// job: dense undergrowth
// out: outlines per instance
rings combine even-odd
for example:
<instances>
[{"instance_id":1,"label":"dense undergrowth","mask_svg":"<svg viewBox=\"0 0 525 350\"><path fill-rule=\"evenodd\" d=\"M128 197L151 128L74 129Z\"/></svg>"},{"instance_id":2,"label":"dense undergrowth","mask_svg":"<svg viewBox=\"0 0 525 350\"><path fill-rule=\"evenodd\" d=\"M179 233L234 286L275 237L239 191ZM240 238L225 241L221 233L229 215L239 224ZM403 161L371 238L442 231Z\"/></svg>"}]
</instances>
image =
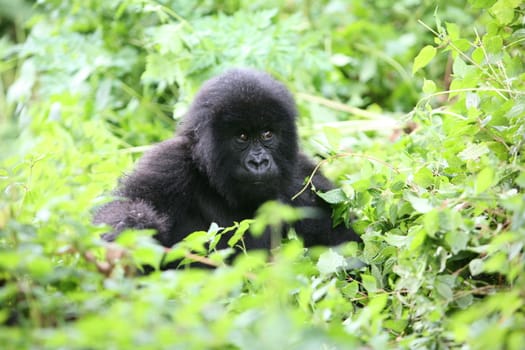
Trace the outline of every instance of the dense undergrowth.
<instances>
[{"instance_id":1,"label":"dense undergrowth","mask_svg":"<svg viewBox=\"0 0 525 350\"><path fill-rule=\"evenodd\" d=\"M13 2L1 8L0 77L0 347L8 349L353 349L457 349L522 349L525 342L525 155L522 148L525 140L524 4L517 0L428 1L255 1L47 0L36 2ZM275 251L243 254L230 264L224 261L229 251L208 251L204 244L221 234L217 227L194 235L167 251L155 243L149 232L127 232L113 245L99 240L104 228L90 225L92 209L108 200L117 179L150 144L169 137L202 81L230 66L254 66L268 71L287 83L299 102L302 145L321 162L321 170L338 183L338 189L320 195L334 205L334 220L350 222L363 238L363 244L350 243L336 249L318 248L305 251L298 240L291 239ZM182 269L139 274L139 265L159 266L163 261L184 256L218 267L212 270ZM287 210L268 206L254 222L241 222L235 229L240 235L247 225L265 225Z\"/></svg>"}]
</instances>

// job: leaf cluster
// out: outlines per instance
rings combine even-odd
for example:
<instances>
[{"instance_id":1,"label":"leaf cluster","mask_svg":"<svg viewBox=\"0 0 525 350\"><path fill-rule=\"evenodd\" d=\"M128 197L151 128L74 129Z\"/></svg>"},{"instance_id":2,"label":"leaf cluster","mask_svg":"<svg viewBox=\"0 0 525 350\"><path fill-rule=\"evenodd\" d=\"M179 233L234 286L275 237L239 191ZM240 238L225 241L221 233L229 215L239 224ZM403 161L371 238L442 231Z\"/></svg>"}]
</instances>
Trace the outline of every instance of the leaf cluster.
<instances>
[{"instance_id":1,"label":"leaf cluster","mask_svg":"<svg viewBox=\"0 0 525 350\"><path fill-rule=\"evenodd\" d=\"M521 349L525 339L525 152L524 4L515 0L417 1L259 1L39 0L22 28L10 13L0 11L0 17L8 19L0 44L0 342L5 349L45 348L308 349L330 348ZM125 231L113 245L99 239L107 227L92 227L90 209L106 202L116 181L150 143L168 138L201 82L228 66L252 66L269 71L285 82L297 97L304 148L322 158L317 169L338 182L337 189L318 195L334 206L334 223L352 225L364 241L338 247L305 249L292 231L285 238L277 235L286 224L313 213L268 202L256 217L223 229L214 224L207 231L195 232L169 249L159 246L147 231ZM271 252L244 252L242 239L249 229L256 234L270 229L275 247ZM162 270L169 264L182 264L178 270ZM217 249L219 240L227 241L228 249Z\"/></svg>"}]
</instances>

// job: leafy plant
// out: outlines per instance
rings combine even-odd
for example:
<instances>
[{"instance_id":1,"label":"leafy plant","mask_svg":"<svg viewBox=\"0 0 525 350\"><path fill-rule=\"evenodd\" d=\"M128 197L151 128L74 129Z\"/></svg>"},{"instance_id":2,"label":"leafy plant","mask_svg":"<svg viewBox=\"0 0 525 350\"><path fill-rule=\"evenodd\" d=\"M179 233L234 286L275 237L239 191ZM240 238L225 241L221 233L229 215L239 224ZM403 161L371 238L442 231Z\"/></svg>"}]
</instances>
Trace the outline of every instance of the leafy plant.
<instances>
[{"instance_id":1,"label":"leafy plant","mask_svg":"<svg viewBox=\"0 0 525 350\"><path fill-rule=\"evenodd\" d=\"M520 349L525 341L524 266L525 218L524 175L525 99L523 4L516 0L479 0L443 2L423 1L378 2L352 1L175 1L125 0L113 1L38 1L24 29L11 20L0 44L0 137L0 342L5 349L44 348L225 348L229 349L410 348ZM298 98L302 141L311 153L320 155L319 169L338 182L338 189L318 195L334 206L334 222L351 224L364 240L339 247L305 249L292 233L271 252L243 252L242 240L249 226L256 232L308 214L269 202L256 217L223 229L213 225L166 250L151 238L153 232L127 231L112 245L99 239L106 227L92 227L90 209L102 204L116 181L148 144L168 137L202 80L231 65L251 65L270 71L289 85ZM211 265L213 270L188 266L175 270L160 270L161 265L182 261ZM232 232L228 249L218 251L216 243ZM234 257L232 247L242 251Z\"/></svg>"}]
</instances>

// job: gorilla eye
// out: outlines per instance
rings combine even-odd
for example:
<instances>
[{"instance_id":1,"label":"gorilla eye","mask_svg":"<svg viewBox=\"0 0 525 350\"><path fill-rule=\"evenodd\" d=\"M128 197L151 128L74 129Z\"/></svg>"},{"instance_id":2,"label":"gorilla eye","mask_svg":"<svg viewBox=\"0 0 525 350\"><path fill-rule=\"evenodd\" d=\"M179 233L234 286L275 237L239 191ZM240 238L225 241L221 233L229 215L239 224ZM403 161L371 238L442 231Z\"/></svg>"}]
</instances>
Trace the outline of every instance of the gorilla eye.
<instances>
[{"instance_id":1,"label":"gorilla eye","mask_svg":"<svg viewBox=\"0 0 525 350\"><path fill-rule=\"evenodd\" d=\"M246 133L242 133L238 136L238 140L242 141L243 142L249 141L248 140L249 138L247 134Z\"/></svg>"},{"instance_id":2,"label":"gorilla eye","mask_svg":"<svg viewBox=\"0 0 525 350\"><path fill-rule=\"evenodd\" d=\"M262 136L262 139L266 141L271 139L273 136L273 135L272 131L266 130L268 131L263 132L261 136Z\"/></svg>"}]
</instances>

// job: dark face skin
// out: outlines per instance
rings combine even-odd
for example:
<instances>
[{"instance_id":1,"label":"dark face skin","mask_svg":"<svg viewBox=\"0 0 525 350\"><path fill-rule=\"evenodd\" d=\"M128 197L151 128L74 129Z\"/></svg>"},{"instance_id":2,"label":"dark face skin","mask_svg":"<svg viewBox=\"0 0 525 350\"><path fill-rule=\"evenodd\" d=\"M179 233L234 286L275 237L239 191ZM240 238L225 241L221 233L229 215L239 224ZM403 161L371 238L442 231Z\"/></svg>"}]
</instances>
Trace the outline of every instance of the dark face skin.
<instances>
[{"instance_id":1,"label":"dark face skin","mask_svg":"<svg viewBox=\"0 0 525 350\"><path fill-rule=\"evenodd\" d=\"M237 168L233 175L238 181L250 183L256 185L263 185L265 181L270 181L279 175L279 170L272 154L277 143L276 137L271 130L257 131L240 131L233 139L230 146L232 150L232 154L239 154L239 163Z\"/></svg>"},{"instance_id":2,"label":"dark face skin","mask_svg":"<svg viewBox=\"0 0 525 350\"><path fill-rule=\"evenodd\" d=\"M283 174L286 170L283 166L282 155L285 151L281 149L280 118L274 119L250 109L241 108L237 110L231 110L216 119L216 123L212 126L214 143L215 157L213 163L217 169L216 174L221 173L214 178L222 183L216 188L227 188L235 192L235 199L241 206L246 206L245 200L258 205L277 194L281 185ZM264 121L251 124L251 120Z\"/></svg>"}]
</instances>

